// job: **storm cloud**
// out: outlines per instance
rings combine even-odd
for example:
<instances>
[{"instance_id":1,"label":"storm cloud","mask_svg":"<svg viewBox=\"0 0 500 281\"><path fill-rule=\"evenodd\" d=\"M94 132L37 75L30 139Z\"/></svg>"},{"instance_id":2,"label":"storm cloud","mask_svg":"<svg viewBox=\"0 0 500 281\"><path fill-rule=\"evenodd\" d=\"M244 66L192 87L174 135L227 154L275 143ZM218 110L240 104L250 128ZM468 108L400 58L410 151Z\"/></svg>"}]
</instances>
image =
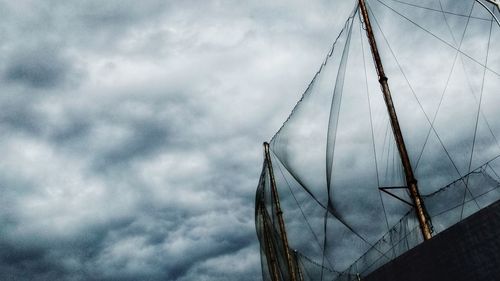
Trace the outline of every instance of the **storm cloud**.
<instances>
[{"instance_id":1,"label":"storm cloud","mask_svg":"<svg viewBox=\"0 0 500 281\"><path fill-rule=\"evenodd\" d=\"M260 259L254 227L254 196L262 161L262 141L268 140L280 125L319 65L343 23L339 18L345 18L352 8L352 1L322 2L286 1L236 3L232 1L24 1L0 1L0 79L1 83L0 146L0 280L260 280Z\"/></svg>"}]
</instances>

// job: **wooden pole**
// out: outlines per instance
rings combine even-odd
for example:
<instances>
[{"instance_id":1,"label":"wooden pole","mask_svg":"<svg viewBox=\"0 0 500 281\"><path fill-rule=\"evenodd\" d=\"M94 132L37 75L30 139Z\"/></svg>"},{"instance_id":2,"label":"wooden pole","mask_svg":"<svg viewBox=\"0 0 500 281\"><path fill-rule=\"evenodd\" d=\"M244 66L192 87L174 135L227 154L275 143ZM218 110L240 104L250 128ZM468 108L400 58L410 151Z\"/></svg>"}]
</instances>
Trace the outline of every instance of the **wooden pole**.
<instances>
[{"instance_id":1,"label":"wooden pole","mask_svg":"<svg viewBox=\"0 0 500 281\"><path fill-rule=\"evenodd\" d=\"M388 84L388 78L386 77L373 32L366 6L365 0L359 0L359 5L361 13L362 14L370 47L377 71L384 99L389 115L392 129L404 169L406 179L406 183L410 193L419 223L424 241L432 238L430 224L424 204L419 192L417 181L414 175L403 137L401 131L396 113Z\"/></svg>"},{"instance_id":2,"label":"wooden pole","mask_svg":"<svg viewBox=\"0 0 500 281\"><path fill-rule=\"evenodd\" d=\"M264 239L266 254L267 252L266 259L269 268L271 272L271 276L273 281L280 281L279 275L278 262L275 256L275 250L269 236L272 235L273 230L269 230L269 226L268 224L269 220L269 216L266 210L266 208L263 204L260 206L260 210L262 217L264 232L263 239Z\"/></svg>"},{"instance_id":3,"label":"wooden pole","mask_svg":"<svg viewBox=\"0 0 500 281\"><path fill-rule=\"evenodd\" d=\"M296 274L297 273L299 280L300 281L304 281L304 277L299 264L299 259L297 251L294 251L294 255L295 265L297 270Z\"/></svg>"},{"instance_id":4,"label":"wooden pole","mask_svg":"<svg viewBox=\"0 0 500 281\"><path fill-rule=\"evenodd\" d=\"M286 257L288 269L290 275L291 281L297 281L297 280L288 243L287 235L280 205L279 196L277 190L272 164L269 147L269 143L265 142L264 145L265 157L269 173L270 179L271 190L275 208L276 214L278 218L279 228Z\"/></svg>"}]
</instances>

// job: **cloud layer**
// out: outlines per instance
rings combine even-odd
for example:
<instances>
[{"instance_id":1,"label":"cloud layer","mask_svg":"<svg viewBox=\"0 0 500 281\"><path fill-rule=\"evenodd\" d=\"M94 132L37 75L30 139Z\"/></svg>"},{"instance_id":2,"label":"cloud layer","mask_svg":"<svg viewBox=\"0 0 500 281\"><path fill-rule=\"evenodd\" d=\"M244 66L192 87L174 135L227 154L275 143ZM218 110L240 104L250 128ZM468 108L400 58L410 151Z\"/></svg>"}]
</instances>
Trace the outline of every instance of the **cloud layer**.
<instances>
[{"instance_id":1,"label":"cloud layer","mask_svg":"<svg viewBox=\"0 0 500 281\"><path fill-rule=\"evenodd\" d=\"M260 262L254 226L253 198L262 159L261 141L268 139L279 126L318 66L342 24L336 19L345 17L353 6L350 0L345 3L286 1L237 3L230 1L86 1L0 1L0 67L1 91L0 190L0 280L254 280L260 278Z\"/></svg>"}]
</instances>

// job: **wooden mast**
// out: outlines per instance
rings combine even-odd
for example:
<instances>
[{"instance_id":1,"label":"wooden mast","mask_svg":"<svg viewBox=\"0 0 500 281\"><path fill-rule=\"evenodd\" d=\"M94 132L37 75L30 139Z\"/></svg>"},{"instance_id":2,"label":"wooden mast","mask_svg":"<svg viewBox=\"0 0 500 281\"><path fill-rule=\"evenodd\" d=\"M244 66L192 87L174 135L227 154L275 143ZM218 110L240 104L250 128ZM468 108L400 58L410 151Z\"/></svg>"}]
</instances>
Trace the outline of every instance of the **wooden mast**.
<instances>
[{"instance_id":1,"label":"wooden mast","mask_svg":"<svg viewBox=\"0 0 500 281\"><path fill-rule=\"evenodd\" d=\"M297 281L297 280L288 243L287 235L280 205L279 196L277 190L272 164L269 147L269 143L265 142L264 143L265 158L266 160L269 174L270 178L271 191L274 203L274 205L279 225L280 235L282 239L283 247L285 252L289 274L290 274L291 281Z\"/></svg>"},{"instance_id":2,"label":"wooden mast","mask_svg":"<svg viewBox=\"0 0 500 281\"><path fill-rule=\"evenodd\" d=\"M275 256L274 248L269 236L272 235L273 230L269 230L268 219L268 215L264 205L261 205L260 207L263 218L264 237L263 237L265 245L266 257L267 263L270 270L273 281L280 281L279 276L278 262Z\"/></svg>"},{"instance_id":3,"label":"wooden mast","mask_svg":"<svg viewBox=\"0 0 500 281\"><path fill-rule=\"evenodd\" d=\"M428 218L424 203L420 195L416 179L413 172L403 137L401 131L396 113L388 84L388 79L385 74L381 59L378 50L365 1L366 0L358 0L361 13L362 14L370 47L377 71L380 84L389 115L392 129L404 169L407 187L411 196L424 240L432 238L430 224L430 219Z\"/></svg>"}]
</instances>

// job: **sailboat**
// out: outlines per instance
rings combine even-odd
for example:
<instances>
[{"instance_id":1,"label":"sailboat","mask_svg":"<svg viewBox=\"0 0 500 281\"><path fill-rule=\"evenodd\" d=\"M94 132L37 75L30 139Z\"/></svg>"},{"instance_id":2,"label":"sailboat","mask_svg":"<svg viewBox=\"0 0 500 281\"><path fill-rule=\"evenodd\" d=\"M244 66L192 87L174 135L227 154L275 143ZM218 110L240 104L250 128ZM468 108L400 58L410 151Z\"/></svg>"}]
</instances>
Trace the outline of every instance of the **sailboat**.
<instances>
[{"instance_id":1,"label":"sailboat","mask_svg":"<svg viewBox=\"0 0 500 281\"><path fill-rule=\"evenodd\" d=\"M497 118L500 101L500 0L430 0L426 1L394 0L355 0L353 8L322 64L289 116L270 141L264 143L264 161L256 193L255 209L256 229L260 244L262 280L357 280L500 280L500 123Z\"/></svg>"}]
</instances>

